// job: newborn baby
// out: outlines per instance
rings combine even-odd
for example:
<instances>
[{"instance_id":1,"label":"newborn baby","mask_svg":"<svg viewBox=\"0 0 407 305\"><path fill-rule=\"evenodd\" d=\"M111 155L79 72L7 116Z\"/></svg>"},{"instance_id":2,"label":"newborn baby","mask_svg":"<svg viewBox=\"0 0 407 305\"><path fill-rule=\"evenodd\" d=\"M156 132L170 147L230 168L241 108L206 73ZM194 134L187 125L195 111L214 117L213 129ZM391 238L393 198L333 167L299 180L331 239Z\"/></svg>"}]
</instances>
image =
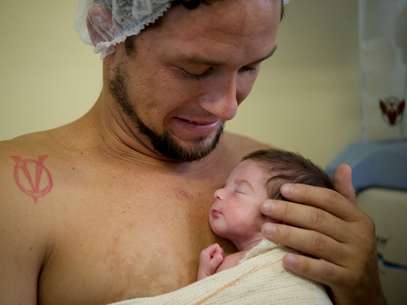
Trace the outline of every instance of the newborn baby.
<instances>
[{"instance_id":1,"label":"newborn baby","mask_svg":"<svg viewBox=\"0 0 407 305\"><path fill-rule=\"evenodd\" d=\"M257 246L264 238L261 232L261 228L264 222L274 222L260 212L260 206L267 199L283 199L279 190L284 183L300 183L324 187L333 189L333 185L329 177L318 167L308 160L297 154L280 150L271 149L256 151L246 156L232 171L223 187L215 192L215 200L209 212L209 223L212 230L216 235L232 242L239 251L225 257L222 247L217 244L212 244L201 252L198 274L198 281L213 274L237 265L253 247Z\"/></svg>"},{"instance_id":2,"label":"newborn baby","mask_svg":"<svg viewBox=\"0 0 407 305\"><path fill-rule=\"evenodd\" d=\"M216 235L229 240L236 246L238 252L225 256L222 248L217 244L213 244L201 252L198 276L198 281L179 289L159 296L133 299L112 304L111 305L234 305L239 304L262 305L333 305L322 286L288 272L282 267L282 258L289 250L264 239L261 232L262 223L271 220L260 213L260 205L268 198L283 199L279 192L281 185L287 182L308 184L325 187L333 188L329 177L315 165L298 155L284 151L269 149L254 152L244 158L240 164L232 171L226 182L225 186L215 192L215 200L209 214L209 221L211 228Z\"/></svg>"}]
</instances>

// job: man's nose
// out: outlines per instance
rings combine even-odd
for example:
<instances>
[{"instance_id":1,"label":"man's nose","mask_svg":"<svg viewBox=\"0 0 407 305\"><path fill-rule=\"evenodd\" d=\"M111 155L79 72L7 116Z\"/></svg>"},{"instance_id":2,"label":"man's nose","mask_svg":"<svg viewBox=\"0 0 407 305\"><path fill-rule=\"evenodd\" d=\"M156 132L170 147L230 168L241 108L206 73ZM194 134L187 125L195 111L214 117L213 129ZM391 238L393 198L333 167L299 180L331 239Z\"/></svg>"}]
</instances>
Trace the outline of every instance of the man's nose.
<instances>
[{"instance_id":1,"label":"man's nose","mask_svg":"<svg viewBox=\"0 0 407 305\"><path fill-rule=\"evenodd\" d=\"M205 95L200 98L201 107L213 115L224 121L232 119L236 114L238 106L237 96L236 79L235 77L229 77L231 78L215 81L211 84L210 84Z\"/></svg>"}]
</instances>

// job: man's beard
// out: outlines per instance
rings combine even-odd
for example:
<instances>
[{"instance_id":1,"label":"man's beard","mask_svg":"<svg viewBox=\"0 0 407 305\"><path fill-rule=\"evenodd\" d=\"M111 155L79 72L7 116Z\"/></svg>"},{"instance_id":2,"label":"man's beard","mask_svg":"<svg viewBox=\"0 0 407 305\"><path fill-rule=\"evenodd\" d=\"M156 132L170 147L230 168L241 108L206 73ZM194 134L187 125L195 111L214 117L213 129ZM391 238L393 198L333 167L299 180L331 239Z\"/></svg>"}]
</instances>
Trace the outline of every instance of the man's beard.
<instances>
[{"instance_id":1,"label":"man's beard","mask_svg":"<svg viewBox=\"0 0 407 305\"><path fill-rule=\"evenodd\" d=\"M206 156L215 149L223 132L223 125L218 129L212 140L208 144L209 139L203 139L196 143L195 148L186 148L179 144L167 130L161 135L157 133L147 126L140 118L135 108L131 104L128 97L126 78L120 68L121 67L116 68L114 77L110 82L110 90L112 95L120 106L122 110L127 116L138 130L142 134L147 137L154 149L163 156L174 161L181 162L186 162L198 160Z\"/></svg>"}]
</instances>

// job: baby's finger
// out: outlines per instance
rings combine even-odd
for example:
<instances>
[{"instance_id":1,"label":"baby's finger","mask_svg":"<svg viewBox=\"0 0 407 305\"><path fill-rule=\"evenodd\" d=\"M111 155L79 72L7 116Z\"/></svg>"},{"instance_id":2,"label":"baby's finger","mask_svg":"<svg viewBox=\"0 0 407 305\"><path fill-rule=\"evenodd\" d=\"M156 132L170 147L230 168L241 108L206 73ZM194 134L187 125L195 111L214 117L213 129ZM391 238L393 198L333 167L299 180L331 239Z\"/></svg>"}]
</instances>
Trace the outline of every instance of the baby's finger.
<instances>
[{"instance_id":1,"label":"baby's finger","mask_svg":"<svg viewBox=\"0 0 407 305\"><path fill-rule=\"evenodd\" d=\"M200 252L202 253L200 254L201 258L211 257L215 254L217 247L216 249L217 244L213 244L209 246Z\"/></svg>"},{"instance_id":2,"label":"baby's finger","mask_svg":"<svg viewBox=\"0 0 407 305\"><path fill-rule=\"evenodd\" d=\"M209 263L211 270L215 271L223 261L223 256L219 254L216 255L211 259Z\"/></svg>"},{"instance_id":3,"label":"baby's finger","mask_svg":"<svg viewBox=\"0 0 407 305\"><path fill-rule=\"evenodd\" d=\"M217 253L218 253L223 256L224 255L224 251L222 247L218 244L217 243L216 252Z\"/></svg>"}]
</instances>

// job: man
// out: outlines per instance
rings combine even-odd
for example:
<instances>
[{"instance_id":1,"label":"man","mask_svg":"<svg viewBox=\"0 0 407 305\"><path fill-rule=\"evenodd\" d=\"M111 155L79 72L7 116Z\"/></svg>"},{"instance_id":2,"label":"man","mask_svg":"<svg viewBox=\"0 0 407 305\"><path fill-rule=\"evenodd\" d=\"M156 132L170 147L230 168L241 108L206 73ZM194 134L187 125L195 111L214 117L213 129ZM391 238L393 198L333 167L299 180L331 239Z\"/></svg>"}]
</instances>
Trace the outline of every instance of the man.
<instances>
[{"instance_id":1,"label":"man","mask_svg":"<svg viewBox=\"0 0 407 305\"><path fill-rule=\"evenodd\" d=\"M246 153L266 146L246 138L222 132L224 123L233 118L239 105L249 93L256 78L261 62L272 55L277 45L276 37L282 8L280 0L219 0L201 4L197 1L177 1L156 24L114 46L106 45L103 63L103 89L94 107L84 116L71 124L52 130L23 136L0 144L0 271L0 304L49 305L103 304L128 298L157 295L182 287L195 280L200 250L216 241L207 224L207 214L211 203L213 191L221 185L232 168ZM338 169L335 181L337 192L299 185L282 187L282 195L293 202L265 202L263 213L272 215L286 225L264 226L264 234L272 240L302 252L305 256L287 256L284 265L294 273L329 286L336 304L383 304L375 257L374 228L370 219L355 207L349 167L343 166ZM90 37L95 45L103 45L104 31L98 31L97 23L112 22L107 1L95 1L87 17ZM121 1L118 9L133 1ZM147 5L151 1L136 1Z\"/></svg>"}]
</instances>

